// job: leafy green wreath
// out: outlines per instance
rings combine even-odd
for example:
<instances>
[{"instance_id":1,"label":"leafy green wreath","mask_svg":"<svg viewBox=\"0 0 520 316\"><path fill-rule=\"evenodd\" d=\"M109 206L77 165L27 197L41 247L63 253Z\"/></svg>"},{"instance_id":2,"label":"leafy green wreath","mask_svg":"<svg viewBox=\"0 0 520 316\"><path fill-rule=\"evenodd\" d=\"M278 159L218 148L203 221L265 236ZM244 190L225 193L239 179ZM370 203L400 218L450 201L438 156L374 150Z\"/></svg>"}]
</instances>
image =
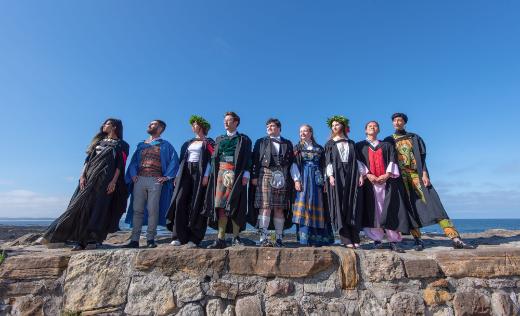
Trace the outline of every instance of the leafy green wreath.
<instances>
[{"instance_id":1,"label":"leafy green wreath","mask_svg":"<svg viewBox=\"0 0 520 316\"><path fill-rule=\"evenodd\" d=\"M349 120L343 116L341 115L334 115L326 120L326 122L329 128L332 128L332 123L335 121L341 123L345 128L346 130L349 126Z\"/></svg>"},{"instance_id":2,"label":"leafy green wreath","mask_svg":"<svg viewBox=\"0 0 520 316\"><path fill-rule=\"evenodd\" d=\"M189 120L190 125L193 125L195 122L202 127L207 131L209 131L211 127L210 123L207 120L200 116L194 115L192 115Z\"/></svg>"}]
</instances>

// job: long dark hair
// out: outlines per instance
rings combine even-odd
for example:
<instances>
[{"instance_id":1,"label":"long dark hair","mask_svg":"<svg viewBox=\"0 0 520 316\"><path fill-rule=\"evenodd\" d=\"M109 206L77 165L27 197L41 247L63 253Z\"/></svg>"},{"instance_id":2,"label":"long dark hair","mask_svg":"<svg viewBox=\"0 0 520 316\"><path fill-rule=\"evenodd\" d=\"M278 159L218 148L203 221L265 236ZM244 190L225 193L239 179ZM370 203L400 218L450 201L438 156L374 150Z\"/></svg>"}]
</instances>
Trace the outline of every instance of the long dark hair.
<instances>
[{"instance_id":1,"label":"long dark hair","mask_svg":"<svg viewBox=\"0 0 520 316\"><path fill-rule=\"evenodd\" d=\"M123 125L121 120L113 118L107 118L103 123L100 128L98 133L93 137L87 149L87 154L90 154L95 148L98 142L100 141L107 136L107 134L103 132L103 126L108 122L110 122L112 126L116 128L115 132L117 136L120 140L123 140Z\"/></svg>"}]
</instances>

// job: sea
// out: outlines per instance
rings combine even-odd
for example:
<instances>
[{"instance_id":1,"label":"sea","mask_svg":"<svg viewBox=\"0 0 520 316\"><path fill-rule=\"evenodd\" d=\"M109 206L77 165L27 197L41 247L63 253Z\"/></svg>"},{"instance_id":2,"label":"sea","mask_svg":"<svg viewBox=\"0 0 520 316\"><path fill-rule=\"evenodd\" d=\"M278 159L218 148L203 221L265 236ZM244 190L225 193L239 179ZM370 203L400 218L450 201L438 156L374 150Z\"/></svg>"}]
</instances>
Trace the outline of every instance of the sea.
<instances>
[{"instance_id":1,"label":"sea","mask_svg":"<svg viewBox=\"0 0 520 316\"><path fill-rule=\"evenodd\" d=\"M477 233L492 229L520 230L520 218L518 219L452 219L453 222L458 231L462 233ZM55 219L46 218L42 219L10 218L0 218L0 230L2 226L47 226ZM441 229L437 224L420 229L424 233L432 233L443 234ZM119 227L123 230L130 230L129 225L122 221ZM162 235L170 233L163 227L159 226L158 233ZM294 225L290 230L286 231L288 233L296 231ZM254 227L248 225L247 230L255 231ZM215 233L215 231L208 227L208 233Z\"/></svg>"}]
</instances>

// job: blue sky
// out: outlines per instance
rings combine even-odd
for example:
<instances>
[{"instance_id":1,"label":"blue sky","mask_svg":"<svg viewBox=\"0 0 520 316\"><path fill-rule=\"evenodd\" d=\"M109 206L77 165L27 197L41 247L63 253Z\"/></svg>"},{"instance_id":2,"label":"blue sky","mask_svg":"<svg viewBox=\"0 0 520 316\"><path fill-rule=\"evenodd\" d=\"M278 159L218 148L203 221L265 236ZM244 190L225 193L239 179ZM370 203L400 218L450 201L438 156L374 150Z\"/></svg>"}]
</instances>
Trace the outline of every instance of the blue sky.
<instances>
[{"instance_id":1,"label":"blue sky","mask_svg":"<svg viewBox=\"0 0 520 316\"><path fill-rule=\"evenodd\" d=\"M0 1L0 133L5 137L0 163L0 216L55 217L64 210L79 176L86 146L105 118L112 116L123 119L126 139L132 146L146 137L145 130L150 119L161 118L169 124L164 136L177 147L192 134L187 121L191 113L204 115L213 125L210 135L214 137L222 132L222 113L234 109L242 118L240 130L255 139L264 135L266 118L273 116L282 119L284 136L295 142L301 122L313 125L319 142L325 143L328 133L324 119L333 114L343 114L351 119L351 139L362 140L365 121L375 119L381 122L382 137L392 133L390 115L397 111L405 112L411 117L407 129L418 133L426 140L431 178L452 218L520 218L520 151L516 144L520 99L520 3L512 1L120 1Z\"/></svg>"}]
</instances>

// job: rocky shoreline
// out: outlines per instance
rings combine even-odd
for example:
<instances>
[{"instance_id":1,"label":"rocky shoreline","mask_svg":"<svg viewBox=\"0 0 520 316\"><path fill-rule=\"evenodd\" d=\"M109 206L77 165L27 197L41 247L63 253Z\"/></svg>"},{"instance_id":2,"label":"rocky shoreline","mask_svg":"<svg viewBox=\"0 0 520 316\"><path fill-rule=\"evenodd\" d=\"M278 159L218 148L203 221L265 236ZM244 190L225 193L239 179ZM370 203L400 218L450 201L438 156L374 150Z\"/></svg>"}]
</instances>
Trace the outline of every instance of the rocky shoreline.
<instances>
[{"instance_id":1,"label":"rocky shoreline","mask_svg":"<svg viewBox=\"0 0 520 316\"><path fill-rule=\"evenodd\" d=\"M127 232L112 234L102 249L76 252L71 252L68 246L49 249L34 242L41 232L33 232L0 245L9 255L0 266L0 315L439 315L518 315L520 306L520 231L491 230L481 233L464 235L465 240L480 245L476 250L453 250L445 237L432 235L425 237L427 248L424 252L409 251L399 254L386 250L369 250L370 244L365 242L364 249L352 250L337 246L315 248L309 247L297 247L291 242L288 248L231 247L224 250L212 250L169 246L169 237L162 237L156 249L120 249L129 236ZM246 239L252 244L257 237L249 234Z\"/></svg>"}]
</instances>

